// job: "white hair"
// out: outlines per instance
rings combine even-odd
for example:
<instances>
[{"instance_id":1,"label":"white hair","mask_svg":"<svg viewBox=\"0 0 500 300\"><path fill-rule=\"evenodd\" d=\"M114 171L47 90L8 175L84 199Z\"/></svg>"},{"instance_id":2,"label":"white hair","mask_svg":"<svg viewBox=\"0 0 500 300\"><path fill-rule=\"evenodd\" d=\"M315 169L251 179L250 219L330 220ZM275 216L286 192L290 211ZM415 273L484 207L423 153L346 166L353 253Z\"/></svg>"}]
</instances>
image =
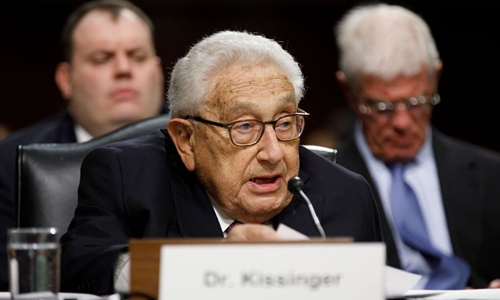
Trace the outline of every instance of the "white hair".
<instances>
[{"instance_id":1,"label":"white hair","mask_svg":"<svg viewBox=\"0 0 500 300\"><path fill-rule=\"evenodd\" d=\"M401 74L409 77L415 75L421 71L423 67L426 67L431 78L435 75L436 67L439 62L439 54L430 30L425 21L415 13L400 6L380 3L356 6L343 17L337 25L335 29L339 51L339 67L344 73L349 84L358 86L360 76L364 74L374 75L388 81Z\"/></svg>"},{"instance_id":2,"label":"white hair","mask_svg":"<svg viewBox=\"0 0 500 300\"><path fill-rule=\"evenodd\" d=\"M220 70L234 63L242 63L258 64L262 62L268 62L278 67L290 81L294 88L297 106L304 95L304 79L298 63L288 52L284 50L278 42L260 35L253 34L243 31L221 31L204 38L190 49L187 55L177 61L171 73L167 95L169 103L171 118L198 115L202 105L202 100L209 91L211 81Z\"/></svg>"}]
</instances>

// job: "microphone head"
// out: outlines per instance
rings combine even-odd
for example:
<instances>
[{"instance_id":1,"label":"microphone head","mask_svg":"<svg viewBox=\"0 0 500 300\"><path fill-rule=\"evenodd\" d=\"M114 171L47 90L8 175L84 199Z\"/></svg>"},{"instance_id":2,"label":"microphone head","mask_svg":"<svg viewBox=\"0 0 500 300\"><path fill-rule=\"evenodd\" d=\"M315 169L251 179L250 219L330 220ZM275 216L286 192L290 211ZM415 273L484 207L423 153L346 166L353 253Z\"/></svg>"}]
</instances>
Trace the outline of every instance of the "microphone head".
<instances>
[{"instance_id":1,"label":"microphone head","mask_svg":"<svg viewBox=\"0 0 500 300\"><path fill-rule=\"evenodd\" d=\"M288 182L288 189L291 193L295 193L299 191L304 187L304 183L300 177L296 176L294 177L292 177Z\"/></svg>"}]
</instances>

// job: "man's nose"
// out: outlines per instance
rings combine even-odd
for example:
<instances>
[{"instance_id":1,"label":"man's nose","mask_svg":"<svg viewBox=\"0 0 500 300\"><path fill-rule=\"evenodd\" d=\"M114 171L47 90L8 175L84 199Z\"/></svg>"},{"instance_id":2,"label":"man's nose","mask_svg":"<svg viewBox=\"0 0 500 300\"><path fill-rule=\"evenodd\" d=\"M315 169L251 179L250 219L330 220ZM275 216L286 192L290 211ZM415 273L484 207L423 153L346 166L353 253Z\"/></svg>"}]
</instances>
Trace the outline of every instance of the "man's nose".
<instances>
[{"instance_id":1,"label":"man's nose","mask_svg":"<svg viewBox=\"0 0 500 300\"><path fill-rule=\"evenodd\" d=\"M283 152L281 148L280 143L275 130L274 127L269 124L271 126L265 126L262 138L259 142L262 148L259 154L259 158L265 160L275 163L279 162L284 156Z\"/></svg>"},{"instance_id":2,"label":"man's nose","mask_svg":"<svg viewBox=\"0 0 500 300\"><path fill-rule=\"evenodd\" d=\"M117 77L128 76L132 75L131 74L131 63L130 58L125 55L118 55L115 62L116 74Z\"/></svg>"},{"instance_id":3,"label":"man's nose","mask_svg":"<svg viewBox=\"0 0 500 300\"><path fill-rule=\"evenodd\" d=\"M401 128L408 128L408 127L413 125L414 123L414 117L411 112L407 107L403 105L399 105L399 107L396 106L395 109L392 114L392 122L394 126L397 126Z\"/></svg>"},{"instance_id":4,"label":"man's nose","mask_svg":"<svg viewBox=\"0 0 500 300\"><path fill-rule=\"evenodd\" d=\"M395 106L394 108L396 114L399 111L405 111L410 109L409 105L407 103L403 102L398 102L394 104Z\"/></svg>"}]
</instances>

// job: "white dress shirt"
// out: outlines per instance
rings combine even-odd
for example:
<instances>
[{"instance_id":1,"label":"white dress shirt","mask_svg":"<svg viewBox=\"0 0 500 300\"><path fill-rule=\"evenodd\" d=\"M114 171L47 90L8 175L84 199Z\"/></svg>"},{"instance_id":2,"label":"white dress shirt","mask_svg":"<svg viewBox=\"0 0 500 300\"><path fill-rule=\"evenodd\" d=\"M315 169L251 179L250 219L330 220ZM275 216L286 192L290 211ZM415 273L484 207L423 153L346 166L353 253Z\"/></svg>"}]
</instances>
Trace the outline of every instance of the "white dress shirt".
<instances>
[{"instance_id":1,"label":"white dress shirt","mask_svg":"<svg viewBox=\"0 0 500 300\"><path fill-rule=\"evenodd\" d=\"M220 207L213 197L207 192L207 194L211 202L213 208L218 220L221 227L222 232L224 233L224 237L228 236L227 235L226 230L235 220L229 217Z\"/></svg>"}]
</instances>

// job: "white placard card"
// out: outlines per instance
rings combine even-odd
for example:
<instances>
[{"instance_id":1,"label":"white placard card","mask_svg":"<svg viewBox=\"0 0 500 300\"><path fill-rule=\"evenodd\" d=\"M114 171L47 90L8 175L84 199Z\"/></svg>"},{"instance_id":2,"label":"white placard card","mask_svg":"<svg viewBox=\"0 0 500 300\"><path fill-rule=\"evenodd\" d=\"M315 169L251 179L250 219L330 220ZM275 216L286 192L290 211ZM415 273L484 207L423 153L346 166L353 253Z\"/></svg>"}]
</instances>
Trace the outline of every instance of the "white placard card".
<instances>
[{"instance_id":1,"label":"white placard card","mask_svg":"<svg viewBox=\"0 0 500 300\"><path fill-rule=\"evenodd\" d=\"M160 257L159 300L196 299L238 300L243 299L299 299L315 300L320 299L381 300L385 299L385 245L381 243L318 243L299 242L295 243L250 243L240 244L226 243L204 244L166 244L162 246Z\"/></svg>"}]
</instances>

